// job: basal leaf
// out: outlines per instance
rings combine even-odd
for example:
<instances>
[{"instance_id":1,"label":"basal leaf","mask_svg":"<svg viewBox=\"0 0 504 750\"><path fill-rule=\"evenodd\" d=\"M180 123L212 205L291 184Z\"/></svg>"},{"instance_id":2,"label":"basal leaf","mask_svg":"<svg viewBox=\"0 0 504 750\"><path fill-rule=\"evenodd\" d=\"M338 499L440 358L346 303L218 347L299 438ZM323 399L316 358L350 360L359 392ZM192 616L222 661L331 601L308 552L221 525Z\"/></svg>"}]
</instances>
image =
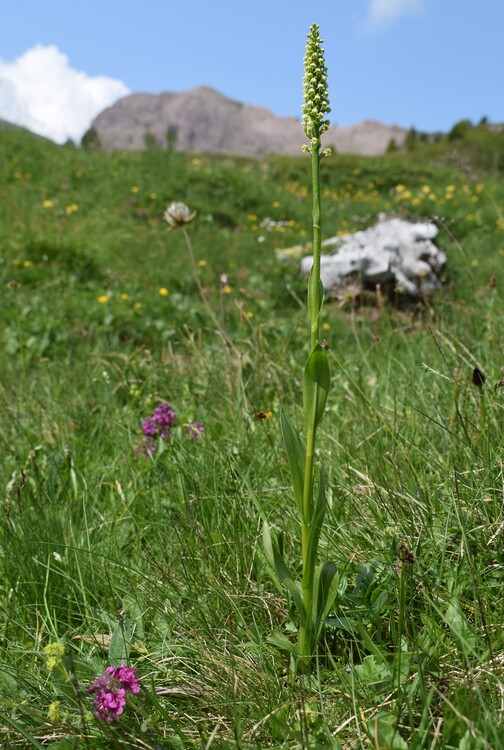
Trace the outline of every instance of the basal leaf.
<instances>
[{"instance_id":1,"label":"basal leaf","mask_svg":"<svg viewBox=\"0 0 504 750\"><path fill-rule=\"evenodd\" d=\"M271 534L271 530L268 524L264 521L263 528L263 545L266 558L268 562L282 583L291 595L299 615L302 624L304 621L304 608L302 594L302 590L299 583L295 582L279 550L278 544Z\"/></svg>"}]
</instances>

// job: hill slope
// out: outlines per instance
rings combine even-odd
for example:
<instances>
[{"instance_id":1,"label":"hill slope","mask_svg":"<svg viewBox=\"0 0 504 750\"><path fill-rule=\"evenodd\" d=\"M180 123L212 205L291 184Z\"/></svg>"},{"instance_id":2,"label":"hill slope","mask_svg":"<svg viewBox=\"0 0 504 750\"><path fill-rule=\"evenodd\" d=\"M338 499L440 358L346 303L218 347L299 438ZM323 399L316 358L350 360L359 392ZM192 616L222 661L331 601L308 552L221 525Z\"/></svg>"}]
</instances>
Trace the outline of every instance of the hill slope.
<instances>
[{"instance_id":1,"label":"hill slope","mask_svg":"<svg viewBox=\"0 0 504 750\"><path fill-rule=\"evenodd\" d=\"M102 112L93 122L93 127L98 131L103 147L107 149L140 149L144 147L146 134L160 145L166 145L166 134L169 128L174 134L174 144L177 150L199 152L231 153L258 157L269 153L298 155L305 139L300 121L293 117L277 117L267 109L231 100L210 87L202 86L185 92L153 94L137 93L126 96ZM401 145L406 137L406 129L371 121L365 121L357 125L346 127L331 127L325 137L325 143L334 145L339 152L367 155L377 155L384 152L391 138Z\"/></svg>"}]
</instances>

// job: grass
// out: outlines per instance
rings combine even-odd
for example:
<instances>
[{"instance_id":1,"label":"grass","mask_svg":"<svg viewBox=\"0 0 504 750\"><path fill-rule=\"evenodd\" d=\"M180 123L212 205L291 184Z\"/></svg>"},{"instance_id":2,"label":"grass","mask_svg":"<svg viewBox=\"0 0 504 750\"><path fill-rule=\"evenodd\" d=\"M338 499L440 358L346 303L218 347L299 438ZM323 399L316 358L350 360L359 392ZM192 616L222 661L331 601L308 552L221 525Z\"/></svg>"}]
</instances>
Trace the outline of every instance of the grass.
<instances>
[{"instance_id":1,"label":"grass","mask_svg":"<svg viewBox=\"0 0 504 750\"><path fill-rule=\"evenodd\" d=\"M0 706L2 747L121 748L498 748L504 747L502 700L504 685L502 573L503 498L502 429L503 327L504 186L498 172L457 172L436 148L374 159L337 156L322 163L324 236L369 227L380 212L436 220L448 256L447 287L426 305L367 307L348 301L326 303L322 318L333 382L318 445L327 476L329 509L320 544L322 556L337 563L340 577L338 603L329 618L314 680L293 677L286 654L274 645L279 635L295 640L290 608L271 579L260 541L264 519L283 532L285 556L296 567L299 531L278 420L280 402L295 425L303 419L297 404L306 352L305 281L298 277L297 261L279 263L274 250L305 242L310 228L309 159L246 159L157 152L104 154L56 146L21 132L0 132L0 278L3 294L1 337L0 438L3 485L0 527ZM124 657L139 672L144 688L117 725L105 726L93 716L87 690L94 676ZM227 349L201 301L181 232L168 233L162 213L171 200L182 200L199 213L189 230L203 286L234 349ZM179 426L150 459L135 452L143 420L164 400L175 406ZM50 673L43 647L58 641L65 645L65 661ZM182 425L201 420L206 427L203 440L187 439ZM487 377L482 388L472 383L475 366ZM220 287L220 274L228 274L228 289Z\"/></svg>"}]
</instances>

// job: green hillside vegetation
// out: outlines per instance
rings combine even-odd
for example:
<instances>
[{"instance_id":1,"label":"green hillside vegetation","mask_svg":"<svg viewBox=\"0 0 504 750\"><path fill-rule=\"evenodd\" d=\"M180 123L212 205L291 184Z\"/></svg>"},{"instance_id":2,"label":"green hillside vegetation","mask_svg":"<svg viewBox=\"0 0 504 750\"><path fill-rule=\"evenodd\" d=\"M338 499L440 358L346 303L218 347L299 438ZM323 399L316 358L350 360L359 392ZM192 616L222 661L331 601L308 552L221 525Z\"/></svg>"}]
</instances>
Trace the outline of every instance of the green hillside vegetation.
<instances>
[{"instance_id":1,"label":"green hillside vegetation","mask_svg":"<svg viewBox=\"0 0 504 750\"><path fill-rule=\"evenodd\" d=\"M298 260L278 262L274 251L310 241L310 165L307 157L254 159L184 154L161 149L119 153L60 147L18 130L0 130L1 423L0 596L0 723L3 748L331 748L498 749L504 747L503 539L504 137L481 124L456 137L371 159L337 155L322 162L324 238L369 227L380 213L435 221L448 259L444 288L431 300L409 303L392 292L388 298L367 294L325 303L322 323L333 381L318 443L326 470L330 507L320 543L324 556L339 566L339 596L329 617L313 680L293 675L282 642L296 639L291 613L262 553L261 530L264 519L283 533L285 556L296 567L297 521L279 423L280 404L295 424L301 420L299 398L307 342L306 281L298 275ZM141 692L131 696L119 722L108 724L95 716L88 688L107 666L125 661L141 676ZM196 278L182 231L169 231L163 213L171 201L182 201L198 214L187 230L195 255ZM164 402L176 411L176 422L151 450L141 425Z\"/></svg>"}]
</instances>

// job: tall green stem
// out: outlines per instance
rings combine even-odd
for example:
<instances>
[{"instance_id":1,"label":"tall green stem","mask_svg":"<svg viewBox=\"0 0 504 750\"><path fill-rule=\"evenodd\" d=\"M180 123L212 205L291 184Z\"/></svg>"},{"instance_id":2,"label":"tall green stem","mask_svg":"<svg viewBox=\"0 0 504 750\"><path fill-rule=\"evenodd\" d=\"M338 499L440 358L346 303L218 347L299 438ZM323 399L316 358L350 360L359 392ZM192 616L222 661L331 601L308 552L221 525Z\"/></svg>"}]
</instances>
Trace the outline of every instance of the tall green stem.
<instances>
[{"instance_id":1,"label":"tall green stem","mask_svg":"<svg viewBox=\"0 0 504 750\"><path fill-rule=\"evenodd\" d=\"M313 481L316 429L316 425L308 422L305 426L306 432L306 446L303 497L302 528L302 587L305 618L305 624L300 628L299 647L300 669L306 670L313 655L314 639L313 626L314 582L314 561L308 550L308 543L313 515ZM320 139L314 139L311 146L312 182L313 262L309 282L308 296L309 300L310 332L311 351L315 348L319 337L320 285L321 221L320 194Z\"/></svg>"},{"instance_id":2,"label":"tall green stem","mask_svg":"<svg viewBox=\"0 0 504 750\"><path fill-rule=\"evenodd\" d=\"M321 218L320 195L320 139L313 139L311 149L312 181L312 196L313 200L312 209L313 235L313 263L310 277L309 302L311 323L311 349L313 350L319 338L319 316L321 300L320 299L320 265L321 243Z\"/></svg>"}]
</instances>

